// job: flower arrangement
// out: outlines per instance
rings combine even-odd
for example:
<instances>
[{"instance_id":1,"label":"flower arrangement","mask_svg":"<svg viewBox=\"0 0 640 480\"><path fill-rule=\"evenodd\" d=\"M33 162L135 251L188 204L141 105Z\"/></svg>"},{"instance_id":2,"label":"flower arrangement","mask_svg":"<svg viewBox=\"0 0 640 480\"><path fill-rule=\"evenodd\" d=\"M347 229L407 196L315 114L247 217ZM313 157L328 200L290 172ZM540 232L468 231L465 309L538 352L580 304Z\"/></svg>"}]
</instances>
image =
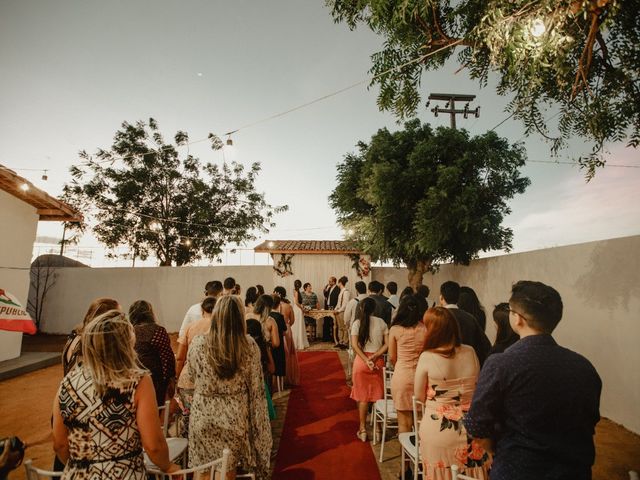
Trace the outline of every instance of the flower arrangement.
<instances>
[{"instance_id":1,"label":"flower arrangement","mask_svg":"<svg viewBox=\"0 0 640 480\"><path fill-rule=\"evenodd\" d=\"M353 262L352 268L354 268L359 278L364 278L370 275L371 265L369 258L365 256L361 256L358 254L352 254L348 256Z\"/></svg>"},{"instance_id":2,"label":"flower arrangement","mask_svg":"<svg viewBox=\"0 0 640 480\"><path fill-rule=\"evenodd\" d=\"M291 262L292 262L293 254L288 255L284 253L280 255L280 259L276 262L273 254L272 255L272 259L274 260L274 264L273 268L276 273L281 277L285 277L293 274Z\"/></svg>"}]
</instances>

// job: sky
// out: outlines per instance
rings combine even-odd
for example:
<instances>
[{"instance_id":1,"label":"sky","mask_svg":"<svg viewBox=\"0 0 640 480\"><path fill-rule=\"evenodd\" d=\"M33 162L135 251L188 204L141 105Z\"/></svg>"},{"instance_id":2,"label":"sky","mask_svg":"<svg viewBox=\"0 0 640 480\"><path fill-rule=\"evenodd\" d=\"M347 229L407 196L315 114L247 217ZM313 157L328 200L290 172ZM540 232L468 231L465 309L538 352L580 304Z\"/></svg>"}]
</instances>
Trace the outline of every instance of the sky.
<instances>
[{"instance_id":1,"label":"sky","mask_svg":"<svg viewBox=\"0 0 640 480\"><path fill-rule=\"evenodd\" d=\"M69 167L80 162L78 151L108 148L120 123L155 118L167 139L180 129L188 132L191 140L204 139L210 131L219 135L243 127L233 136L234 148L224 152L225 158L247 165L257 161L263 166L256 185L272 205L289 205L289 210L275 218L277 225L270 233L246 245L247 250L263 239L339 239L344 236L327 201L336 183L336 167L360 140L367 141L380 128L401 129L393 115L379 111L376 105L377 89L364 84L264 123L260 121L367 79L371 55L380 49L383 40L364 27L351 31L343 24L335 24L322 0L273 0L266 2L243 0L140 0L134 1L0 0L0 133L0 162L53 195L60 195L63 184L70 180ZM531 179L531 187L510 202L512 212L503 222L514 230L513 252L640 234L640 169L608 167L599 170L594 180L586 184L583 171L573 165L537 163L550 160L549 146L538 137L523 138L523 125L510 119L495 130L512 142L524 140L530 161L522 172ZM481 118L458 119L458 127L480 135L504 120L508 98L496 95L494 82L483 89L452 61L439 70L423 75L421 91L425 99L432 92L475 94ZM639 151L612 144L610 164L639 165ZM205 161L221 163L223 153L210 151L205 142L190 146L190 152ZM435 117L423 104L417 117L435 126L448 124L448 116ZM40 222L38 236L61 237L62 229L58 223ZM590 150L583 140L575 138L562 161ZM96 239L87 234L80 245L95 253L102 251ZM40 180L44 169L48 169L46 182Z\"/></svg>"}]
</instances>

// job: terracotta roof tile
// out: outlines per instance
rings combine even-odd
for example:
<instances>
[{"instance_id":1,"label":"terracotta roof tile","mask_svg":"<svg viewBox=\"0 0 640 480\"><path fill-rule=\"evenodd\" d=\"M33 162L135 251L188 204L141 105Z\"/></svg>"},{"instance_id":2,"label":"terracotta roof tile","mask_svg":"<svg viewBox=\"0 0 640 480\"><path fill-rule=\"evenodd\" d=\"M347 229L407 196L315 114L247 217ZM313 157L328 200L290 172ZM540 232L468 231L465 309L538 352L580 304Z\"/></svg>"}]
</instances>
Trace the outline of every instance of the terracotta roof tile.
<instances>
[{"instance_id":1,"label":"terracotta roof tile","mask_svg":"<svg viewBox=\"0 0 640 480\"><path fill-rule=\"evenodd\" d=\"M267 240L253 248L256 252L279 253L298 253L321 254L336 254L363 253L356 249L349 241L329 240Z\"/></svg>"}]
</instances>

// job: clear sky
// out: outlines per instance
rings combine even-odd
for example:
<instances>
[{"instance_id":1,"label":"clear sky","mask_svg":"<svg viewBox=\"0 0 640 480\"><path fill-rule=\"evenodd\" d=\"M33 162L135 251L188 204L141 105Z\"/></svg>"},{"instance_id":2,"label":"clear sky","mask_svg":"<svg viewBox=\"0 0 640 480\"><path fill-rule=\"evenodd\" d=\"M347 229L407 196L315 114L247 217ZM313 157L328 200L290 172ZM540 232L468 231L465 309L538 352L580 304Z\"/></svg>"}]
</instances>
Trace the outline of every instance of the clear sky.
<instances>
[{"instance_id":1,"label":"clear sky","mask_svg":"<svg viewBox=\"0 0 640 480\"><path fill-rule=\"evenodd\" d=\"M334 24L322 0L220 1L173 0L100 1L94 0L0 0L0 133L0 161L55 196L69 178L68 166L79 162L77 151L109 147L119 124L154 117L168 139L178 130L186 130L192 140L203 139L210 131L219 135L316 99L367 78L371 54L379 49L382 40L363 27L352 33L344 24ZM362 85L274 120L243 129L233 136L235 148L224 155L246 165L259 160L263 169L257 184L271 205L289 204L289 211L276 217L277 226L265 239L335 239L343 237L327 199L335 185L336 166L360 139L366 141L381 127L398 128L393 117L376 109L377 89ZM640 168L602 168L593 181L586 185L583 173L575 166L530 162L523 171L533 181L527 192L511 202L513 212L504 222L514 230L514 252L640 233ZM439 71L423 75L422 88L425 98L431 92L469 93L479 95L474 105L481 105L481 118L459 119L457 125L479 135L504 120L507 98L497 96L491 85L481 90L453 61ZM529 160L550 160L548 146L538 137L525 139ZM638 165L639 151L612 145L612 163ZM496 130L512 142L522 139L523 127L509 120ZM221 153L209 151L204 143L190 147L204 161L222 162ZM436 117L423 106L418 117L435 125L448 125L448 117ZM39 235L60 236L60 226L46 223L39 228ZM590 149L578 138L567 153L577 154ZM42 171L22 170L47 168L49 181L41 182ZM82 244L95 247L97 241L87 235Z\"/></svg>"}]
</instances>

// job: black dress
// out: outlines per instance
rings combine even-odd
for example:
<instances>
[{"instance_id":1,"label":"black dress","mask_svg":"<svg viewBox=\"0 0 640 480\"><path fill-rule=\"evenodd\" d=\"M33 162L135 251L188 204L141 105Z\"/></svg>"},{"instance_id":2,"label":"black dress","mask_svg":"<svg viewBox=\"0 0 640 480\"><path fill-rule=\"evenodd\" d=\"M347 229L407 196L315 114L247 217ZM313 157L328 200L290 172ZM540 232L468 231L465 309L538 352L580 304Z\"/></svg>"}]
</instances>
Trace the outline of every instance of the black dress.
<instances>
[{"instance_id":1,"label":"black dress","mask_svg":"<svg viewBox=\"0 0 640 480\"><path fill-rule=\"evenodd\" d=\"M272 311L270 315L276 323L278 328L278 334L280 339L280 343L279 347L272 347L272 354L275 366L275 375L284 377L286 374L286 357L284 343L284 337L287 326L283 315L276 311Z\"/></svg>"}]
</instances>

